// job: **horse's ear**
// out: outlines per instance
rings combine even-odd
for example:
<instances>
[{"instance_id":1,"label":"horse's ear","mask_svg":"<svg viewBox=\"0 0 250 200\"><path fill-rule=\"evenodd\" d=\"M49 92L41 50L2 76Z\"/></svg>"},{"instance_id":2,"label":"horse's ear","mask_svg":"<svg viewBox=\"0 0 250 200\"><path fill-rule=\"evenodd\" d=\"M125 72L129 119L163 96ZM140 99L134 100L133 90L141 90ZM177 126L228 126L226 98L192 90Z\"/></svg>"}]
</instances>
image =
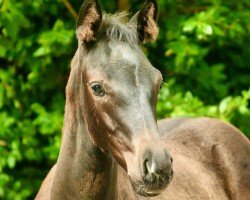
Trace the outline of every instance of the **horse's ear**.
<instances>
[{"instance_id":1,"label":"horse's ear","mask_svg":"<svg viewBox=\"0 0 250 200\"><path fill-rule=\"evenodd\" d=\"M138 38L141 43L151 41L155 41L158 35L159 30L157 24L158 12L158 8L157 1L155 0L147 0L142 9L132 17L130 21L137 24Z\"/></svg>"},{"instance_id":2,"label":"horse's ear","mask_svg":"<svg viewBox=\"0 0 250 200\"><path fill-rule=\"evenodd\" d=\"M102 21L102 13L99 5L97 0L85 0L81 7L78 18L77 23L77 31L76 31L78 39L83 42L89 42L94 40Z\"/></svg>"}]
</instances>

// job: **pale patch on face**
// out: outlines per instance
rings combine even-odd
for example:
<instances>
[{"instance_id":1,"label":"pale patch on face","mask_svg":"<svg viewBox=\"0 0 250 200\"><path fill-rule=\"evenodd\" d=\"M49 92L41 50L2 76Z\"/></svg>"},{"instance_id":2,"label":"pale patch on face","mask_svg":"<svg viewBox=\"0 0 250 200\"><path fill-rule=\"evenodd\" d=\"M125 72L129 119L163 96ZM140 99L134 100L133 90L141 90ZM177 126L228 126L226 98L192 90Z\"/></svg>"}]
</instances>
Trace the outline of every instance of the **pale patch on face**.
<instances>
[{"instance_id":1,"label":"pale patch on face","mask_svg":"<svg viewBox=\"0 0 250 200\"><path fill-rule=\"evenodd\" d=\"M135 82L138 87L139 83L139 73L138 75L139 69L139 65L140 67L138 56L134 49L133 50L130 46L121 44L119 45L111 45L110 43L110 47L113 46L117 46L114 48L110 48L113 49L112 53L112 57L117 58L121 58L126 62L127 62L135 67L135 75L134 73L135 78Z\"/></svg>"},{"instance_id":2,"label":"pale patch on face","mask_svg":"<svg viewBox=\"0 0 250 200\"><path fill-rule=\"evenodd\" d=\"M126 46L121 52L122 53L122 57L129 62L135 65L136 65L136 68L139 64L138 59L134 52L133 51L130 47Z\"/></svg>"},{"instance_id":3,"label":"pale patch on face","mask_svg":"<svg viewBox=\"0 0 250 200\"><path fill-rule=\"evenodd\" d=\"M132 64L132 65L139 66L139 62L138 57L136 54L136 53L130 46L121 44L120 45L111 45L110 43L110 48L113 49L112 53L112 57L118 58L120 57L126 61ZM113 47L115 46L115 48Z\"/></svg>"},{"instance_id":4,"label":"pale patch on face","mask_svg":"<svg viewBox=\"0 0 250 200\"><path fill-rule=\"evenodd\" d=\"M124 48L122 52L122 57L129 62L135 65L135 82L138 87L139 85L139 73L138 75L139 68L139 64L138 59L135 54L132 50L131 48L126 46L128 48Z\"/></svg>"}]
</instances>

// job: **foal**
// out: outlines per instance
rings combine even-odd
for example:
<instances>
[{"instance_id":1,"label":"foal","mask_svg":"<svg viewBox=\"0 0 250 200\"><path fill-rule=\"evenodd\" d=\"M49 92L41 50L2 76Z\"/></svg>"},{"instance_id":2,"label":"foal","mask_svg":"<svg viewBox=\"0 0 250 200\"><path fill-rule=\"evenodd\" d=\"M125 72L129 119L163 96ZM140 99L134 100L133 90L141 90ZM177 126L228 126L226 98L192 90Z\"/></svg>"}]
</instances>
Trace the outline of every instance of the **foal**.
<instances>
[{"instance_id":1,"label":"foal","mask_svg":"<svg viewBox=\"0 0 250 200\"><path fill-rule=\"evenodd\" d=\"M205 118L195 119L170 119L161 121L157 124L155 113L157 97L162 81L161 73L153 67L140 49L142 43L155 40L159 31L156 24L157 16L157 0L148 0L139 12L128 21L122 13L113 16L103 15L98 4L97 0L86 0L81 8L77 25L78 48L71 65L71 71L66 90L66 101L62 144L58 160L44 181L36 199L53 200L73 199L80 200L144 199L148 197L155 197L152 199L238 199L243 200L249 198L250 178L250 145L248 140L235 128L219 121ZM172 165L172 155L174 159L174 165Z\"/></svg>"}]
</instances>

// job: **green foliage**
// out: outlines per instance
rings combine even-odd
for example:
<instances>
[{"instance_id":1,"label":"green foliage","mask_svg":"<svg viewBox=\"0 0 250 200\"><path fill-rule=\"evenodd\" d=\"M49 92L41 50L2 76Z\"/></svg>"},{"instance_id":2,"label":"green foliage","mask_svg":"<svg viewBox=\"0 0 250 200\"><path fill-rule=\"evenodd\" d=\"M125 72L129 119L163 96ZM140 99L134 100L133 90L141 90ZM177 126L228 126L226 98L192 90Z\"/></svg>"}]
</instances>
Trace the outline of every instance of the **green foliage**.
<instances>
[{"instance_id":1,"label":"green foliage","mask_svg":"<svg viewBox=\"0 0 250 200\"><path fill-rule=\"evenodd\" d=\"M159 1L163 16L160 16L160 24L161 30L159 39L157 44L149 47L149 52L158 52L157 56L151 53L149 55L154 64L160 68L165 76L165 81L168 83L161 92L157 109L159 117L168 117L191 116L189 117L204 116L215 117L232 123L242 130L250 138L250 130L249 126L250 116L250 59L249 55L250 51L250 28L249 24L250 20L250 5L249 1L245 1L231 2L219 0L213 1L196 1L190 6L183 1L181 5L176 5L171 1ZM167 7L173 8L166 14L165 8Z\"/></svg>"},{"instance_id":2,"label":"green foliage","mask_svg":"<svg viewBox=\"0 0 250 200\"><path fill-rule=\"evenodd\" d=\"M211 105L207 105L196 96L193 95L190 91L186 92L179 92L175 93L170 90L176 83L170 81L169 80L170 84L163 87L159 95L157 110L158 115L160 118L173 117L193 117L206 116L220 119L224 121L229 122L235 124L239 128L250 138L249 120L250 122L250 111L248 103L250 100L250 88L248 91L244 91L238 96L228 96L224 98L217 104Z\"/></svg>"},{"instance_id":3,"label":"green foliage","mask_svg":"<svg viewBox=\"0 0 250 200\"><path fill-rule=\"evenodd\" d=\"M60 1L35 1L31 3L26 3L18 1L10 1L6 0L1 2L0 6L0 27L1 31L0 40L0 57L1 61L0 72L0 176L0 199L26 199L34 194L41 183L41 178L47 173L48 169L55 161L58 155L61 137L62 119L64 108L64 89L67 79L69 68L69 63L74 51L74 22L68 14L61 18L57 16L60 13L67 13L67 9L62 5Z\"/></svg>"},{"instance_id":4,"label":"green foliage","mask_svg":"<svg viewBox=\"0 0 250 200\"><path fill-rule=\"evenodd\" d=\"M64 91L69 71L69 64L77 45L74 34L75 21L61 0L38 0L34 1L0 0L0 141L0 199L7 199L16 200L33 198L50 167L55 163L59 151L65 98ZM157 109L159 118L168 117L191 116L189 117L204 116L216 117L232 123L241 129L250 138L250 110L249 106L250 98L250 25L250 5L248 0L235 1L211 0L192 1L192 4L183 0L177 2L172 0L158 0L160 7L160 33L158 43L146 45L145 51L154 65L162 71L167 84L162 88ZM115 11L118 4L109 1L101 0L102 7L107 11ZM132 10L136 12L140 5L131 0ZM72 5L77 11L81 2L71 0Z\"/></svg>"}]
</instances>

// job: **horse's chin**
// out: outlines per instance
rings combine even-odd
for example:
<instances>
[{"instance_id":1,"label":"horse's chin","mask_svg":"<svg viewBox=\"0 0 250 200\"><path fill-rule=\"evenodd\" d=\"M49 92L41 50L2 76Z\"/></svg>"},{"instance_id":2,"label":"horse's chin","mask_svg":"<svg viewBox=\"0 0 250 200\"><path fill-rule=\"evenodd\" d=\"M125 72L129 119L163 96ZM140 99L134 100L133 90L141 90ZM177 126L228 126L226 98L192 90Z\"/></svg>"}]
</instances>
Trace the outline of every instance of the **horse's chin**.
<instances>
[{"instance_id":1,"label":"horse's chin","mask_svg":"<svg viewBox=\"0 0 250 200\"><path fill-rule=\"evenodd\" d=\"M135 180L130 177L130 181L136 193L141 196L146 197L154 197L161 194L168 186L170 182L171 181L168 181L164 183L159 186L159 184L156 188L156 186L150 186L140 181Z\"/></svg>"}]
</instances>

